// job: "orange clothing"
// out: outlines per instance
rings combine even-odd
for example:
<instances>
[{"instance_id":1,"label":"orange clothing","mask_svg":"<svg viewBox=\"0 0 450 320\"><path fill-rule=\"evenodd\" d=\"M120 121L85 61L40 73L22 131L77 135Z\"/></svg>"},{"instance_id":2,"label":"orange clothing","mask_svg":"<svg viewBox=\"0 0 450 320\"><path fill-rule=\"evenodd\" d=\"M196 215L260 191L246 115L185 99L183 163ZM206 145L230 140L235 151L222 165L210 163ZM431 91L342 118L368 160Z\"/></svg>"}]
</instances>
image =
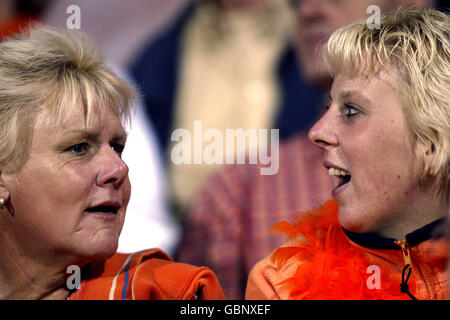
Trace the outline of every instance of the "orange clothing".
<instances>
[{"instance_id":1,"label":"orange clothing","mask_svg":"<svg viewBox=\"0 0 450 320\"><path fill-rule=\"evenodd\" d=\"M37 22L38 21L35 17L27 16L17 16L0 23L0 40L1 42L3 38L19 33L23 30L27 28L29 26Z\"/></svg>"},{"instance_id":2,"label":"orange clothing","mask_svg":"<svg viewBox=\"0 0 450 320\"><path fill-rule=\"evenodd\" d=\"M225 298L220 285L214 273L206 267L198 267L186 264L173 262L165 253L157 249L152 249L146 251L130 254L116 254L104 261L92 263L82 270L82 280L80 288L69 297L70 300L118 300L122 299L143 300L151 299L158 300L178 300L201 299L220 300Z\"/></svg>"},{"instance_id":3,"label":"orange clothing","mask_svg":"<svg viewBox=\"0 0 450 320\"><path fill-rule=\"evenodd\" d=\"M308 299L333 300L350 299L354 300L377 299L447 299L447 277L446 264L449 249L446 239L431 239L432 233L439 220L407 235L406 240L401 243L393 239L381 238L374 235L353 233L343 229L337 222L337 204L333 201L329 201L317 212L303 214L293 223L282 222L274 226L275 230L289 235L290 242L256 264L250 274L247 285L246 299ZM412 264L412 271L409 278L408 269L404 264ZM405 244L409 245L402 250L400 246Z\"/></svg>"}]
</instances>

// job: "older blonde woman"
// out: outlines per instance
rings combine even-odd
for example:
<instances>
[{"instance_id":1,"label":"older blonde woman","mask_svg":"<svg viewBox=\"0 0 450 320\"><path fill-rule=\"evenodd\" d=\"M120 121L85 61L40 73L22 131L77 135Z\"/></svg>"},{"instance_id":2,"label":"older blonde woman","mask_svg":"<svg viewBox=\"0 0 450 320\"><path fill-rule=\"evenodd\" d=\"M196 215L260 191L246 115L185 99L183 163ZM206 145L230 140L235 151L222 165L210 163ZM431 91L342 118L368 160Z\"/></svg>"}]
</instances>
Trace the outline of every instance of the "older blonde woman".
<instances>
[{"instance_id":1,"label":"older blonde woman","mask_svg":"<svg viewBox=\"0 0 450 320\"><path fill-rule=\"evenodd\" d=\"M335 32L328 41L327 60L331 68L334 80L330 94L330 105L325 113L309 132L310 140L323 151L323 165L335 179L333 198L317 211L301 215L291 223L283 222L273 228L289 235L290 242L256 265L249 276L246 297L252 299L447 299L447 276L445 267L448 254L448 245L443 237L435 239L433 230L442 223L449 210L450 172L450 48L449 44L450 20L446 14L431 10L408 10L383 17L379 29L369 29L364 21L352 24Z\"/></svg>"},{"instance_id":2,"label":"older blonde woman","mask_svg":"<svg viewBox=\"0 0 450 320\"><path fill-rule=\"evenodd\" d=\"M156 249L129 255L115 254L131 191L127 167L120 157L127 141L122 122L130 118L131 106L135 96L133 90L106 68L96 46L83 34L72 31L63 31L46 27L39 27L14 39L6 39L0 46L0 299L140 299L166 299L223 298L223 294L215 276L210 270L172 262L166 254ZM77 275L81 284L77 285Z\"/></svg>"}]
</instances>

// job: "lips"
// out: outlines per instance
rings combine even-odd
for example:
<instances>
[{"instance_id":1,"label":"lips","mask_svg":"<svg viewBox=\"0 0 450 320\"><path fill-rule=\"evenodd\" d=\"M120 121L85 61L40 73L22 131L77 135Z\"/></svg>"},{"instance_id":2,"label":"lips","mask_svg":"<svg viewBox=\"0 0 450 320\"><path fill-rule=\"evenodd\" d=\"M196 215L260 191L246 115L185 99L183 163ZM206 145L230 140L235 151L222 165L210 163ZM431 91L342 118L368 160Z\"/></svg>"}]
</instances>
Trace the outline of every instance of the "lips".
<instances>
[{"instance_id":1,"label":"lips","mask_svg":"<svg viewBox=\"0 0 450 320\"><path fill-rule=\"evenodd\" d=\"M333 176L335 189L333 189L332 194L334 196L343 191L348 185L351 179L351 175L349 171L341 167L328 162L324 162L324 166L328 169L330 177L331 176Z\"/></svg>"},{"instance_id":2,"label":"lips","mask_svg":"<svg viewBox=\"0 0 450 320\"><path fill-rule=\"evenodd\" d=\"M87 208L85 210L86 213L94 214L107 215L116 215L121 207L120 203L116 202L102 202Z\"/></svg>"}]
</instances>

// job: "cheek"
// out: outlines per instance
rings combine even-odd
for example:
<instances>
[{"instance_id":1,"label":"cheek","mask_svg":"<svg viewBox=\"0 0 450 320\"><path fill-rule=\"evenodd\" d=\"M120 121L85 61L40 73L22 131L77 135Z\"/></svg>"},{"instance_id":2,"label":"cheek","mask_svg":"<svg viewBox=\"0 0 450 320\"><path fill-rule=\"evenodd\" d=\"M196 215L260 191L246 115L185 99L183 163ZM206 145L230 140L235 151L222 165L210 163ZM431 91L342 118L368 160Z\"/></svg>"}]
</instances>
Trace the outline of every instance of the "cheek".
<instances>
[{"instance_id":1,"label":"cheek","mask_svg":"<svg viewBox=\"0 0 450 320\"><path fill-rule=\"evenodd\" d=\"M53 204L58 207L70 209L71 208L76 209L82 206L88 197L92 187L93 179L88 172L81 170L62 170L55 174L52 177L46 181L45 185L42 185L42 192L47 194Z\"/></svg>"},{"instance_id":2,"label":"cheek","mask_svg":"<svg viewBox=\"0 0 450 320\"><path fill-rule=\"evenodd\" d=\"M80 170L66 169L57 170L49 167L40 167L21 174L18 187L13 195L16 199L12 199L15 207L24 211L29 210L46 213L48 215L54 215L54 219L61 217L68 219L72 216L76 218L73 213L80 210L83 206L92 184L92 178L85 172ZM51 217L46 218L51 219Z\"/></svg>"},{"instance_id":3,"label":"cheek","mask_svg":"<svg viewBox=\"0 0 450 320\"><path fill-rule=\"evenodd\" d=\"M370 138L371 144L361 145L351 150L349 156L351 160L350 167L352 169L352 177L354 188L360 198L375 206L384 206L397 205L404 205L407 198L415 184L415 157L412 148L408 142L401 138L395 139L395 133L386 135L381 133Z\"/></svg>"},{"instance_id":4,"label":"cheek","mask_svg":"<svg viewBox=\"0 0 450 320\"><path fill-rule=\"evenodd\" d=\"M120 187L119 193L120 193L122 205L118 215L119 217L119 223L120 231L123 226L125 219L128 204L130 199L131 193L131 185L128 177L125 178L127 179L125 179Z\"/></svg>"},{"instance_id":5,"label":"cheek","mask_svg":"<svg viewBox=\"0 0 450 320\"><path fill-rule=\"evenodd\" d=\"M131 191L131 185L128 177L127 177L121 187L123 203L122 208L123 206L123 214L121 218L122 218L122 225L123 225L125 217L127 207L130 199Z\"/></svg>"},{"instance_id":6,"label":"cheek","mask_svg":"<svg viewBox=\"0 0 450 320\"><path fill-rule=\"evenodd\" d=\"M128 175L124 182L122 188L124 203L128 204L130 198L131 192L131 185Z\"/></svg>"},{"instance_id":7,"label":"cheek","mask_svg":"<svg viewBox=\"0 0 450 320\"><path fill-rule=\"evenodd\" d=\"M79 182L83 179L76 179L64 174L53 174L53 172L45 170L44 172L35 170L26 175L22 175L17 179L18 183L11 195L11 201L14 219L13 223L16 230L17 235L22 241L29 242L30 244L38 242L44 247L51 247L64 241L71 234L77 230L82 214L83 202L86 196L88 189Z\"/></svg>"}]
</instances>

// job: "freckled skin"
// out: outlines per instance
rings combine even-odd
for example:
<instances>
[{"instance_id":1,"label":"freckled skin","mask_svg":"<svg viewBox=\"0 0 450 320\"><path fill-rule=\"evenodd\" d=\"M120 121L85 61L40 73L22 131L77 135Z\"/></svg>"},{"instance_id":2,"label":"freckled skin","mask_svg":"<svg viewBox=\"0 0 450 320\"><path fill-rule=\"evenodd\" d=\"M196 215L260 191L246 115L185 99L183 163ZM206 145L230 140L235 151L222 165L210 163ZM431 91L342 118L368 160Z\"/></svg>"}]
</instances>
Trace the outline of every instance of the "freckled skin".
<instances>
[{"instance_id":1,"label":"freckled skin","mask_svg":"<svg viewBox=\"0 0 450 320\"><path fill-rule=\"evenodd\" d=\"M422 225L424 208L433 207L433 198L420 189L417 182L417 168L413 142L403 113L402 100L398 93L395 76L388 74L381 74L379 78L374 78L368 81L357 77L351 79L342 74L337 74L330 93L332 101L328 110L309 132L310 139L324 151L324 160L339 165L351 173L351 179L345 190L335 196L339 206L339 220L343 227L355 232L373 232L388 236L400 236L412 228L411 224ZM348 104L356 106L360 112L355 116L347 118L344 113Z\"/></svg>"}]
</instances>

